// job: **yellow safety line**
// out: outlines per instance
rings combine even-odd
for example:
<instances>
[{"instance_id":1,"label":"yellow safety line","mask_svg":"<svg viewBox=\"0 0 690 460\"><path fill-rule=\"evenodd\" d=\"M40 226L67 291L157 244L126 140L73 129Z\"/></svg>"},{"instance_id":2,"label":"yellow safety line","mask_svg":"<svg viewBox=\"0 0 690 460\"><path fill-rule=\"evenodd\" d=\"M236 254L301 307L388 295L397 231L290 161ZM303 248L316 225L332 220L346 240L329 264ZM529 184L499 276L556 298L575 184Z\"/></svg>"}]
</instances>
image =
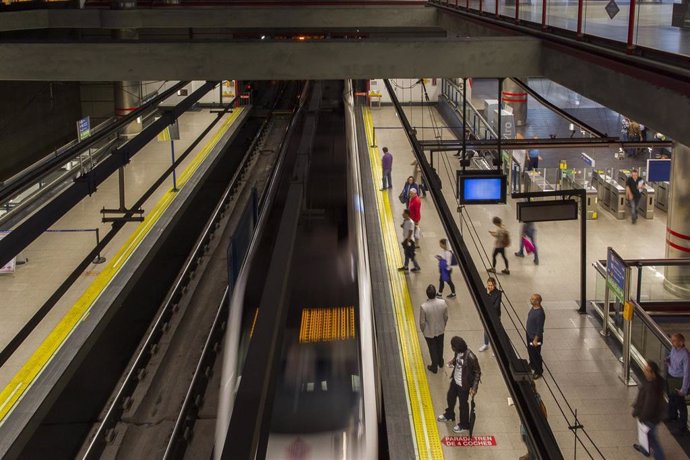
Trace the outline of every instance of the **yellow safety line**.
<instances>
[{"instance_id":1,"label":"yellow safety line","mask_svg":"<svg viewBox=\"0 0 690 460\"><path fill-rule=\"evenodd\" d=\"M146 236L157 221L178 194L171 189L167 191L141 223L137 227L124 244L97 277L55 327L3 390L0 394L0 423L2 423L18 401L82 319L86 317L90 309L106 287ZM178 189L182 188L237 118L241 112L242 108L236 108L224 122L214 135L184 170L177 180Z\"/></svg>"},{"instance_id":2,"label":"yellow safety line","mask_svg":"<svg viewBox=\"0 0 690 460\"><path fill-rule=\"evenodd\" d=\"M396 226L388 193L376 193L377 202L391 288L394 309L409 402L415 434L415 441L418 451L418 459L444 459L431 397L426 376L426 368L422 357L412 305L405 275L397 271L397 267L402 266L401 249L396 230ZM369 155L375 184L381 183L381 161L378 148L370 146ZM367 145L372 145L373 121L369 108L363 108Z\"/></svg>"}]
</instances>

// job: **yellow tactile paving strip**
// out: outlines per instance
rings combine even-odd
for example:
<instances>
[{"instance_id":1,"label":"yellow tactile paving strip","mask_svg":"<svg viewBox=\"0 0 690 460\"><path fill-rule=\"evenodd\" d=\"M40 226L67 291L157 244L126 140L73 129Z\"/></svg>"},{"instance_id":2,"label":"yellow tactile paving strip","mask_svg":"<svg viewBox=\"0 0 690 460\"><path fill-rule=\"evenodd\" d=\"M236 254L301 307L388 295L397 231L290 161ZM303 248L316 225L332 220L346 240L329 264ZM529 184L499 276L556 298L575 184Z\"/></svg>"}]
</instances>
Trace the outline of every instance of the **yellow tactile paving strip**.
<instances>
[{"instance_id":1,"label":"yellow tactile paving strip","mask_svg":"<svg viewBox=\"0 0 690 460\"><path fill-rule=\"evenodd\" d=\"M408 399L415 436L414 440L417 450L417 459L444 459L427 379L425 367L421 352L414 315L414 311L410 297L405 275L397 271L397 267L402 265L401 247L398 241L396 226L388 193L377 193L377 202L389 277L393 299L393 304L397 327ZM381 183L381 161L378 148L369 146L369 155L375 184ZM369 109L364 107L363 112L368 145L372 145L373 120Z\"/></svg>"},{"instance_id":2,"label":"yellow tactile paving strip","mask_svg":"<svg viewBox=\"0 0 690 460\"><path fill-rule=\"evenodd\" d=\"M160 217L174 200L178 193L171 190L167 191L141 223L137 227L124 244L97 277L44 340L3 390L0 394L0 423L4 423L7 416L82 319L87 316L92 306L149 232ZM238 107L229 116L177 179L178 190L183 188L198 168L243 111Z\"/></svg>"}]
</instances>

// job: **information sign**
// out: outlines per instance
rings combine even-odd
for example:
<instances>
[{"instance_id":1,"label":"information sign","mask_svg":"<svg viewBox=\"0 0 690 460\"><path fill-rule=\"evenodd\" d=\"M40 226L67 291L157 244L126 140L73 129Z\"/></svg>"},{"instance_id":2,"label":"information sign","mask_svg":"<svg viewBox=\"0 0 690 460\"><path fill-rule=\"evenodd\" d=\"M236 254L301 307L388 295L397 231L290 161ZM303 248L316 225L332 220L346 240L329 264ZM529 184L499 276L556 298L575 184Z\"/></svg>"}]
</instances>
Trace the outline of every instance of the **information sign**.
<instances>
[{"instance_id":1,"label":"information sign","mask_svg":"<svg viewBox=\"0 0 690 460\"><path fill-rule=\"evenodd\" d=\"M607 284L613 293L620 301L624 301L625 278L626 266L623 260L613 249L609 247L607 255Z\"/></svg>"},{"instance_id":2,"label":"information sign","mask_svg":"<svg viewBox=\"0 0 690 460\"><path fill-rule=\"evenodd\" d=\"M90 117L88 116L77 121L78 141L82 141L91 136L90 127Z\"/></svg>"},{"instance_id":3,"label":"information sign","mask_svg":"<svg viewBox=\"0 0 690 460\"><path fill-rule=\"evenodd\" d=\"M469 447L492 446L497 446L495 436L447 436L442 438L442 444L446 446L453 447Z\"/></svg>"}]
</instances>

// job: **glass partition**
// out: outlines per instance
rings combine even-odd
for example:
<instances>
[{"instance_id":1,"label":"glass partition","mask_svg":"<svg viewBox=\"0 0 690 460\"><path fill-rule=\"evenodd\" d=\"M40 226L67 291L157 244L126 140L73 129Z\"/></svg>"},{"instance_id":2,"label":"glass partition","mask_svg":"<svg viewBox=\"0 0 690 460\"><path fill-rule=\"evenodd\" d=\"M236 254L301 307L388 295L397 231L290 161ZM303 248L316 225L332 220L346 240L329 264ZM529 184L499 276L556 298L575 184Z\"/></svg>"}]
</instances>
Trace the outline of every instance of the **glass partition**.
<instances>
[{"instance_id":1,"label":"glass partition","mask_svg":"<svg viewBox=\"0 0 690 460\"><path fill-rule=\"evenodd\" d=\"M665 375L665 367L663 363L671 348L671 344L669 339L661 330L653 319L636 303L635 304L631 330L631 345L640 357L646 361L654 361L658 364L663 375Z\"/></svg>"}]
</instances>

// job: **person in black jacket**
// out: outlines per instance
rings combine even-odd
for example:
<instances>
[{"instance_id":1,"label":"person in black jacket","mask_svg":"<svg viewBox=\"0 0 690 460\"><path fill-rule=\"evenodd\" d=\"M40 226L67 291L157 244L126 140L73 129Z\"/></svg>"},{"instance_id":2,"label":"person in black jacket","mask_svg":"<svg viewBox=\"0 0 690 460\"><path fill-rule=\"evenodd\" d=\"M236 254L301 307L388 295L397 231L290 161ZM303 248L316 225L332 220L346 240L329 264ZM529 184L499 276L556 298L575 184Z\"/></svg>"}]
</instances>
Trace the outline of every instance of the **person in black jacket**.
<instances>
[{"instance_id":1,"label":"person in black jacket","mask_svg":"<svg viewBox=\"0 0 690 460\"><path fill-rule=\"evenodd\" d=\"M501 311L502 291L496 288L496 281L493 277L489 277L487 281L487 287L486 285L487 294L489 298L489 306L494 312L495 310L500 322ZM483 352L488 349L489 345L489 338L486 332L484 332L484 344L479 347L478 351Z\"/></svg>"},{"instance_id":2,"label":"person in black jacket","mask_svg":"<svg viewBox=\"0 0 690 460\"><path fill-rule=\"evenodd\" d=\"M666 411L666 403L664 397L664 380L659 371L659 367L654 361L648 361L648 363L643 369L646 380L640 389L633 407L632 416L638 418L639 422L649 428L647 435L648 439L649 453L644 447L639 444L634 444L634 448L646 456L653 455L654 460L665 460L665 456L657 438L656 428L663 418Z\"/></svg>"},{"instance_id":3,"label":"person in black jacket","mask_svg":"<svg viewBox=\"0 0 690 460\"><path fill-rule=\"evenodd\" d=\"M455 335L451 340L451 347L454 352L454 357L448 364L448 366L454 368L450 378L450 384L447 395L447 407L444 413L438 416L437 420L441 422L451 422L455 420L455 400L459 399L459 423L452 428L455 433L467 433L469 430L469 408L468 399L471 394L473 398L477 391L481 375L481 371L477 357L468 348L465 340Z\"/></svg>"}]
</instances>

